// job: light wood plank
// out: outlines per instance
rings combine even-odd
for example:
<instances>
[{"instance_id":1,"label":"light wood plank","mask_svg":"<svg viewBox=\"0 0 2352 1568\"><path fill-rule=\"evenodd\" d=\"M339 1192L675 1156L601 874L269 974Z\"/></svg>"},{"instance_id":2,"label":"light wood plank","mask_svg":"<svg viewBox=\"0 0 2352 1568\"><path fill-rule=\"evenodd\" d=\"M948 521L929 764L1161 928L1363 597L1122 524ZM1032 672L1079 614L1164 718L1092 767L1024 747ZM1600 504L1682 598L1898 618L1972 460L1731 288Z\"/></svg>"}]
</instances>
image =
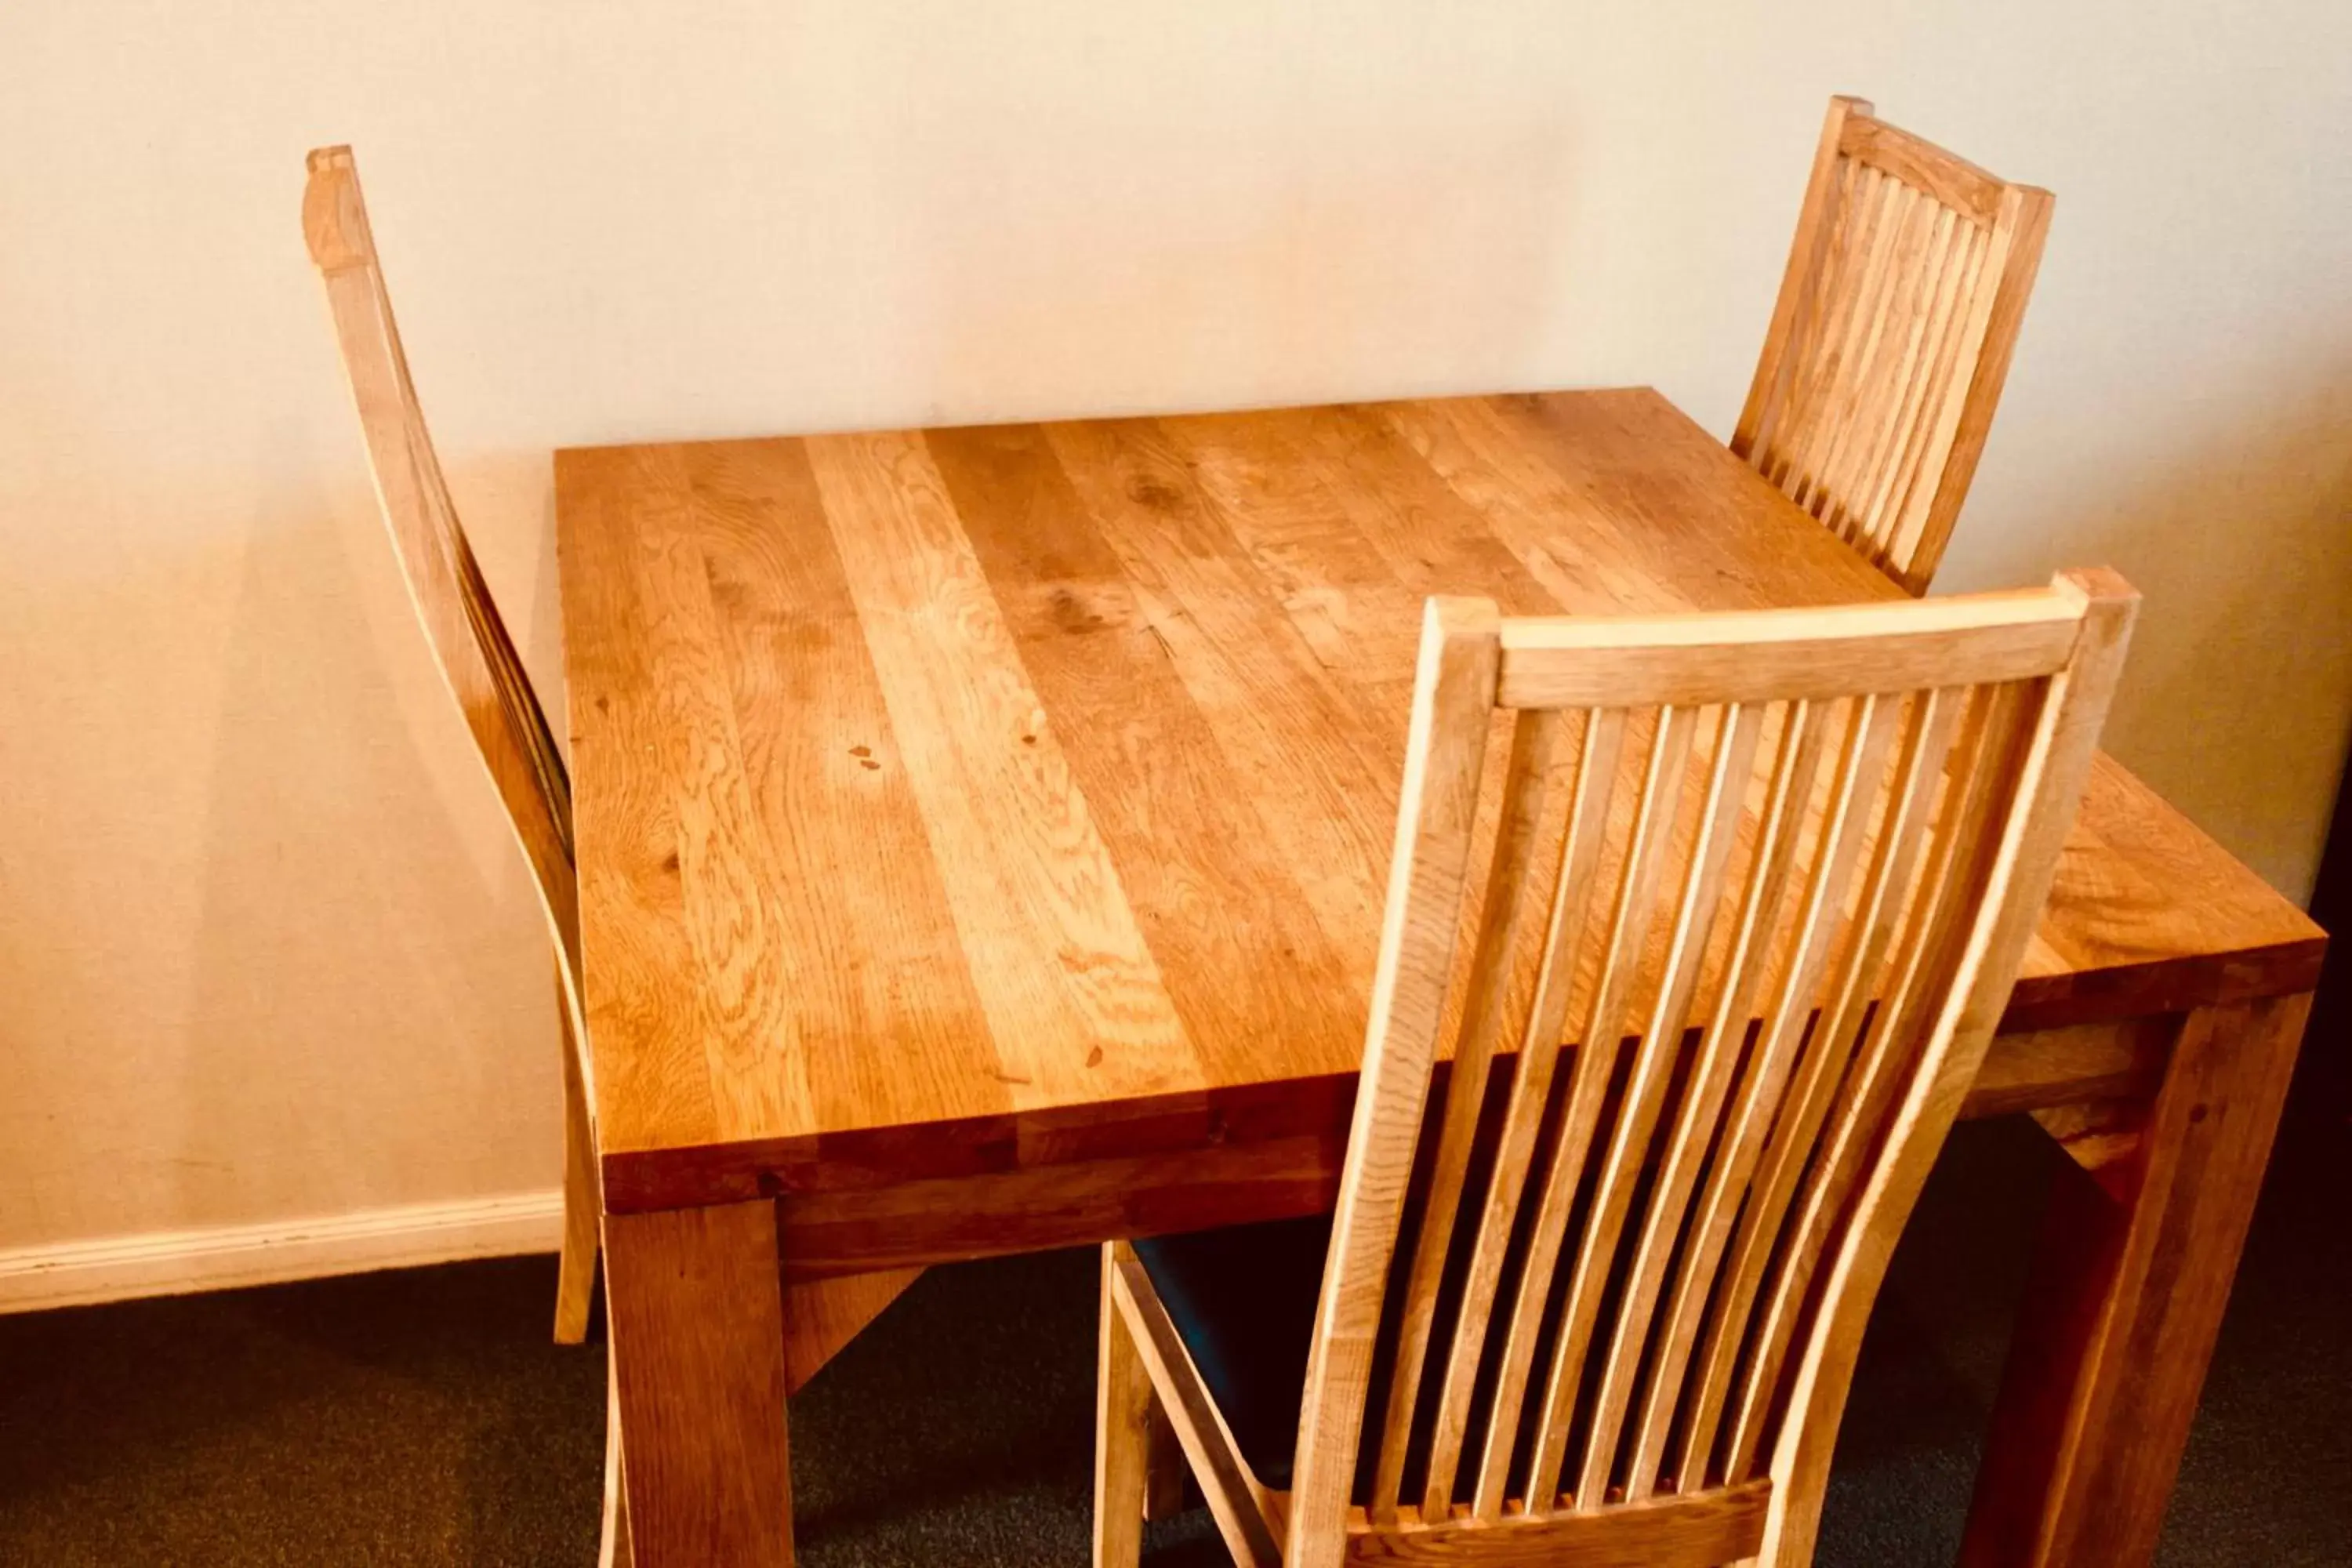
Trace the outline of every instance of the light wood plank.
<instances>
[{"instance_id":1,"label":"light wood plank","mask_svg":"<svg viewBox=\"0 0 2352 1568\"><path fill-rule=\"evenodd\" d=\"M929 831L1014 1105L1056 1103L1147 1093L1182 1083L1199 1066L1071 770L944 487L920 440L885 436L814 438L807 447L908 775ZM1089 1043L1080 1054L1054 1048L1073 1037Z\"/></svg>"},{"instance_id":2,"label":"light wood plank","mask_svg":"<svg viewBox=\"0 0 2352 1568\"><path fill-rule=\"evenodd\" d=\"M812 1120L823 1125L861 1115L919 1122L951 1106L971 1115L1012 1109L944 883L803 447L796 442L707 442L680 449L681 510L672 515L699 555L747 786L776 864L775 879L755 893L765 937L788 958ZM866 1048L880 1038L901 1043L887 1055ZM855 834L835 830L844 819L858 823Z\"/></svg>"},{"instance_id":3,"label":"light wood plank","mask_svg":"<svg viewBox=\"0 0 2352 1568\"><path fill-rule=\"evenodd\" d=\"M1008 627L1043 705L1060 718L1057 740L1191 1042L1213 1077L1237 1075L1268 1037L1289 1042L1302 1068L1344 1071L1360 1046L1360 1020L1315 1005L1316 998L1343 993L1350 981L1295 868L1275 851L1288 835L1265 832L1265 822L1297 823L1306 802L1345 798L1360 765L1347 747L1316 748L1319 727L1277 722L1302 700L1281 689L1279 658L1257 660L1248 641L1227 645L1226 666L1247 682L1239 699L1288 734L1287 754L1272 775L1248 776L1230 765L1209 716L1183 684L1158 622L1087 510L1125 538L1174 536L1150 555L1184 573L1184 542L1214 523L1182 506L1178 476L1143 449L1108 470L1125 482L1076 490L1054 449L1032 426L935 433L929 445L966 522L975 554L1001 591ZM1207 637L1247 638L1264 621L1208 614L1195 624ZM1236 984L1270 964L1281 965L1286 984ZM1245 581L1225 591L1185 595L1221 603L1256 588ZM1149 506L1127 499L1150 486L1162 500ZM1328 838L1301 826L1294 837L1318 845Z\"/></svg>"}]
</instances>

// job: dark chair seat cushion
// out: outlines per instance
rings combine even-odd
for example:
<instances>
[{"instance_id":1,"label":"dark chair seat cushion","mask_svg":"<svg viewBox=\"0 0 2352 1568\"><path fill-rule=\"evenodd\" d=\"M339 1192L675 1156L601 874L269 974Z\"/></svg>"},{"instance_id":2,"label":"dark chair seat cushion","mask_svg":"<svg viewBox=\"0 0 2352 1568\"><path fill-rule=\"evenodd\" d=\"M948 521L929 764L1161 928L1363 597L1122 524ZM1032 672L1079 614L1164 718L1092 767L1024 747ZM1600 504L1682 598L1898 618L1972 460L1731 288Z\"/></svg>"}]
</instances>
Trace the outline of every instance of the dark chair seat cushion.
<instances>
[{"instance_id":1,"label":"dark chair seat cushion","mask_svg":"<svg viewBox=\"0 0 2352 1568\"><path fill-rule=\"evenodd\" d=\"M1263 1486L1281 1491L1289 1489L1315 1317L1332 1222L1325 1215L1138 1241L1134 1248L1253 1473Z\"/></svg>"}]
</instances>

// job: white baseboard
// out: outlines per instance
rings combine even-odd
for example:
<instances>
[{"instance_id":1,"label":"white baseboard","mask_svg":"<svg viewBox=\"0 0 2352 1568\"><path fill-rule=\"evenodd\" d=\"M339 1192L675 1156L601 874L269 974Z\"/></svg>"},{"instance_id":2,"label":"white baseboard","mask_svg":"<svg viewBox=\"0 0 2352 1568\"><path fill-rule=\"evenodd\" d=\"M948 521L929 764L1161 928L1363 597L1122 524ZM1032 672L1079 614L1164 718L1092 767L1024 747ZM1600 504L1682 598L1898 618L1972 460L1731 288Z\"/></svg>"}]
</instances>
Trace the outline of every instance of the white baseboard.
<instances>
[{"instance_id":1,"label":"white baseboard","mask_svg":"<svg viewBox=\"0 0 2352 1568\"><path fill-rule=\"evenodd\" d=\"M562 1237L562 1193L554 1188L488 1198L381 1208L329 1216L131 1235L0 1251L0 1313L223 1289L482 1258L555 1251Z\"/></svg>"}]
</instances>

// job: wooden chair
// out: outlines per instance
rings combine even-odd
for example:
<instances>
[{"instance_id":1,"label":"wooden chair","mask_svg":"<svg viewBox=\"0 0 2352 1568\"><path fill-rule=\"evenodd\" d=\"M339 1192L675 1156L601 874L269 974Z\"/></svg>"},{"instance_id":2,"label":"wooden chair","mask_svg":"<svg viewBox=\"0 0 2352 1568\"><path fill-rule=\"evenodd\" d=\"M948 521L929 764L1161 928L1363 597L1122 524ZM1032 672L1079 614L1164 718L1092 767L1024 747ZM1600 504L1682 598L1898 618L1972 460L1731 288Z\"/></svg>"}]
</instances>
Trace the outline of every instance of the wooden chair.
<instances>
[{"instance_id":1,"label":"wooden chair","mask_svg":"<svg viewBox=\"0 0 2352 1568\"><path fill-rule=\"evenodd\" d=\"M463 713L532 872L553 940L565 1093L564 1219L554 1331L558 1343L584 1341L594 1282L600 1210L583 1016L580 997L581 956L569 780L550 726L475 561L449 495L420 409L379 266L351 149L333 147L310 152L303 212L304 237L322 277L362 428L382 510L434 656Z\"/></svg>"},{"instance_id":2,"label":"wooden chair","mask_svg":"<svg viewBox=\"0 0 2352 1568\"><path fill-rule=\"evenodd\" d=\"M1915 595L1925 593L1941 559L1987 437L2041 258L2053 199L2048 191L2006 182L1875 117L1868 101L1832 98L1765 345L1731 444L1733 450Z\"/></svg>"},{"instance_id":3,"label":"wooden chair","mask_svg":"<svg viewBox=\"0 0 2352 1568\"><path fill-rule=\"evenodd\" d=\"M2137 599L2110 573L2063 574L2047 590L1885 605L1709 616L1501 620L1485 600L1429 602L1366 1053L1335 1216L1104 1248L1095 1561L1135 1563L1151 1426L1170 1422L1238 1562L1316 1568L1349 1562L1686 1565L1809 1561L1834 1437L1864 1323L1890 1251L1984 1053L2048 889L2122 659ZM1507 752L1486 768L1491 716L1513 714Z\"/></svg>"},{"instance_id":4,"label":"wooden chair","mask_svg":"<svg viewBox=\"0 0 2352 1568\"><path fill-rule=\"evenodd\" d=\"M380 268L352 154L340 145L310 152L303 205L305 240L322 277L361 422L382 510L428 642L465 718L533 874L554 947L565 1100L564 1216L553 1336L562 1344L584 1341L592 1304L601 1226L601 1200L585 1016L569 781L548 721L487 588L450 499L415 394ZM907 1269L786 1285L787 1382L794 1391L921 1273ZM621 1489L622 1444L615 1405L609 1421L604 1561L626 1562L628 1544Z\"/></svg>"}]
</instances>

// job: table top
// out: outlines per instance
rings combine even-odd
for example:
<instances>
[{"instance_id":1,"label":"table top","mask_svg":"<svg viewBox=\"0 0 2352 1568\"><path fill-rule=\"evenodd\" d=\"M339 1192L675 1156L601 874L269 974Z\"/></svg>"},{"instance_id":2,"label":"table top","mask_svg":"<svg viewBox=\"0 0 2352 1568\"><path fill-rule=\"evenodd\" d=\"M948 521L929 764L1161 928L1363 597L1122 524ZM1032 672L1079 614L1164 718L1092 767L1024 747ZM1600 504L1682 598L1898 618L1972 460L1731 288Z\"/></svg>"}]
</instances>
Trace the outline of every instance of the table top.
<instances>
[{"instance_id":1,"label":"table top","mask_svg":"<svg viewBox=\"0 0 2352 1568\"><path fill-rule=\"evenodd\" d=\"M1423 595L1474 592L1519 614L1753 608L1895 596L1885 579L1654 392L1643 389L560 451L558 522L588 1020L603 1155L643 1189L711 1151L887 1163L892 1147L978 1123L1034 1141L1124 1109L1356 1070L1376 951ZM2309 988L2325 942L2316 926L2112 761L2102 757L2003 1026L2037 1028Z\"/></svg>"}]
</instances>

